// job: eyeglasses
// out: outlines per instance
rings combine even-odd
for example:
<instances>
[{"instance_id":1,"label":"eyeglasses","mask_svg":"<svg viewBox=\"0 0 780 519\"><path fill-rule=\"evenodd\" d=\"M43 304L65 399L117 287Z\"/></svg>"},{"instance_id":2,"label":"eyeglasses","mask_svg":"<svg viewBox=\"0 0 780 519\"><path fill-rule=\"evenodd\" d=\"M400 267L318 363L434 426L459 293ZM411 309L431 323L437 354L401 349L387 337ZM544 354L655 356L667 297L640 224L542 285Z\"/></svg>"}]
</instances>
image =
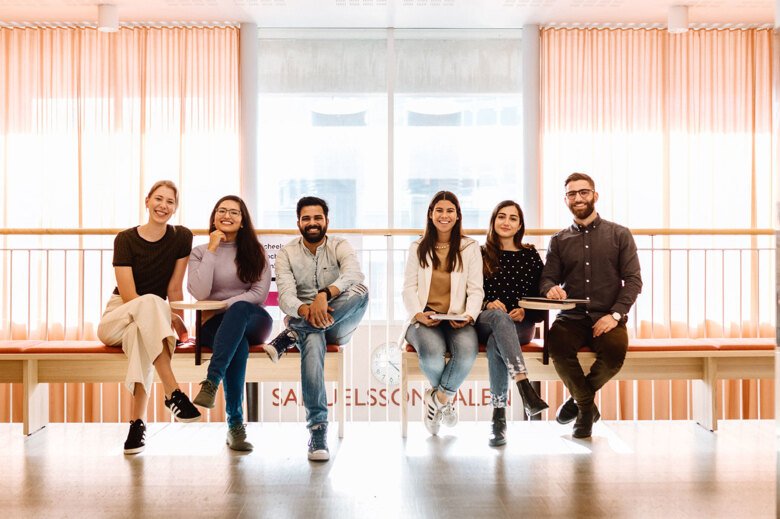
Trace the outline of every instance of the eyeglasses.
<instances>
[{"instance_id":1,"label":"eyeglasses","mask_svg":"<svg viewBox=\"0 0 780 519\"><path fill-rule=\"evenodd\" d=\"M224 217L224 216L229 214L232 218L237 218L241 216L241 211L233 209L219 208L218 208L215 213L217 216Z\"/></svg>"},{"instance_id":2,"label":"eyeglasses","mask_svg":"<svg viewBox=\"0 0 780 519\"><path fill-rule=\"evenodd\" d=\"M566 192L565 195L569 200L574 200L578 194L584 199L589 197L595 191L591 189L581 189L579 190Z\"/></svg>"}]
</instances>

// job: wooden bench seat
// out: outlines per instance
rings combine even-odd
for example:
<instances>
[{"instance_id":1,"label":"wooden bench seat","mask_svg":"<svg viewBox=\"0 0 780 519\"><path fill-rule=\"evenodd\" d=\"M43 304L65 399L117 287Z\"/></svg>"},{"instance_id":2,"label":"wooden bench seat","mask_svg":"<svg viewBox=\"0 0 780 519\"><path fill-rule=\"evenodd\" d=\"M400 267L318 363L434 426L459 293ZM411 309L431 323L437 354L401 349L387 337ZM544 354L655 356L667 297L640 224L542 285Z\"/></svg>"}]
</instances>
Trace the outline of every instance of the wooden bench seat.
<instances>
[{"instance_id":1,"label":"wooden bench seat","mask_svg":"<svg viewBox=\"0 0 780 519\"><path fill-rule=\"evenodd\" d=\"M127 360L120 347L106 345L98 341L0 341L0 383L19 383L23 385L23 433L27 436L48 424L48 388L43 384L54 383L124 383L127 367ZM246 382L300 382L300 352L295 348L291 349L274 365L260 346L251 346L247 367ZM336 415L339 437L343 437L346 408L345 403L345 362L344 347L332 344L327 346L324 370L325 382L337 382L336 405ZM173 370L179 383L200 382L206 375L207 366L194 364L195 346L186 343L177 347L172 360ZM210 348L203 348L203 359L209 359L211 354Z\"/></svg>"},{"instance_id":2,"label":"wooden bench seat","mask_svg":"<svg viewBox=\"0 0 780 519\"><path fill-rule=\"evenodd\" d=\"M763 379L774 378L774 339L748 339L744 338L702 339L673 338L669 339L630 339L625 364L613 380L693 380L693 418L702 426L712 431L717 429L718 406L716 381L723 379ZM543 341L535 340L521 347L528 370L529 379L536 381L555 381L559 379L552 364L544 364ZM407 343L402 356L401 379L401 394L408 395L408 382L426 380L419 364L417 352ZM488 380L488 364L485 346L480 344L479 353L467 380ZM595 354L587 348L582 348L578 357L586 374L595 360ZM406 437L408 425L408 401L403 399L401 405L401 436Z\"/></svg>"}]
</instances>

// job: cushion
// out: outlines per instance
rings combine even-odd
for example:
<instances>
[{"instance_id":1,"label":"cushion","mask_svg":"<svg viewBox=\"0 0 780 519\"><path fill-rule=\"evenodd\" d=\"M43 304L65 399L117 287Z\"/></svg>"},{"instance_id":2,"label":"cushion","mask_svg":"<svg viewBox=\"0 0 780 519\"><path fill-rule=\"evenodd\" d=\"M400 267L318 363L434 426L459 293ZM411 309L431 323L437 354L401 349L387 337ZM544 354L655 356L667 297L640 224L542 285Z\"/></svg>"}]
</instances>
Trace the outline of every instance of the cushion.
<instances>
[{"instance_id":1,"label":"cushion","mask_svg":"<svg viewBox=\"0 0 780 519\"><path fill-rule=\"evenodd\" d=\"M731 351L742 351L753 350L770 351L776 349L776 343L775 339L767 338L721 338L717 339L707 339L711 342L720 350Z\"/></svg>"}]
</instances>

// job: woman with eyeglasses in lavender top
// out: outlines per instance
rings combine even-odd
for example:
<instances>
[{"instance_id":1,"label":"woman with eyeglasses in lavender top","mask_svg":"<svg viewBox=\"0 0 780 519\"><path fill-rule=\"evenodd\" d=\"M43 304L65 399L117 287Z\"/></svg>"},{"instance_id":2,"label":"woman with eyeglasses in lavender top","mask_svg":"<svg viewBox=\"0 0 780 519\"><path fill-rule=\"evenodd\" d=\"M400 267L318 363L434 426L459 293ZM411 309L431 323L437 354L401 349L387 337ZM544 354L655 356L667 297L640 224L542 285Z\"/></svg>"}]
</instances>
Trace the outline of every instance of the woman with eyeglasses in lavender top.
<instances>
[{"instance_id":1,"label":"woman with eyeglasses in lavender top","mask_svg":"<svg viewBox=\"0 0 780 519\"><path fill-rule=\"evenodd\" d=\"M224 301L228 308L222 312L203 312L204 322L201 329L201 342L212 345L213 352L206 378L200 384L202 388L192 403L205 408L213 408L219 384L224 382L227 421L229 426L226 442L232 450L251 451L254 446L247 441L242 405L249 346L263 343L271 332L272 319L263 306L268 295L271 277L268 259L256 235L248 209L241 198L229 194L218 201L211 213L209 243L194 248L190 256L188 270L188 290L196 299Z\"/></svg>"}]
</instances>

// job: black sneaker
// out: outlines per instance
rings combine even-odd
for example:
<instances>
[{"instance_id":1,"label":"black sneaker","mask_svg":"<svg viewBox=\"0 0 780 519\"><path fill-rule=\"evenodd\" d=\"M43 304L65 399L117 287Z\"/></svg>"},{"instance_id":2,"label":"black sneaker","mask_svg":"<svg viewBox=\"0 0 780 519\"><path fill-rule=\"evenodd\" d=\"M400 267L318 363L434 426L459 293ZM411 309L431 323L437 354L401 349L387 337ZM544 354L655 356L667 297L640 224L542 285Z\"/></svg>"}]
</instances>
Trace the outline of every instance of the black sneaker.
<instances>
[{"instance_id":1,"label":"black sneaker","mask_svg":"<svg viewBox=\"0 0 780 519\"><path fill-rule=\"evenodd\" d=\"M142 452L145 447L145 440L146 426L142 419L137 419L137 420L130 422L130 427L127 438L124 444L124 454L136 454Z\"/></svg>"},{"instance_id":2,"label":"black sneaker","mask_svg":"<svg viewBox=\"0 0 780 519\"><path fill-rule=\"evenodd\" d=\"M311 427L310 432L311 436L309 441L308 458L309 460L318 461L329 461L329 452L327 444L327 423L321 423Z\"/></svg>"},{"instance_id":3,"label":"black sneaker","mask_svg":"<svg viewBox=\"0 0 780 519\"><path fill-rule=\"evenodd\" d=\"M190 401L188 397L179 389L176 388L169 399L165 399L165 405L174 417L176 421L183 422L194 422L200 420L201 414Z\"/></svg>"},{"instance_id":4,"label":"black sneaker","mask_svg":"<svg viewBox=\"0 0 780 519\"><path fill-rule=\"evenodd\" d=\"M283 331L267 344L262 345L265 351L273 363L277 363L279 359L286 351L297 344L298 337L295 331L288 328Z\"/></svg>"}]
</instances>

